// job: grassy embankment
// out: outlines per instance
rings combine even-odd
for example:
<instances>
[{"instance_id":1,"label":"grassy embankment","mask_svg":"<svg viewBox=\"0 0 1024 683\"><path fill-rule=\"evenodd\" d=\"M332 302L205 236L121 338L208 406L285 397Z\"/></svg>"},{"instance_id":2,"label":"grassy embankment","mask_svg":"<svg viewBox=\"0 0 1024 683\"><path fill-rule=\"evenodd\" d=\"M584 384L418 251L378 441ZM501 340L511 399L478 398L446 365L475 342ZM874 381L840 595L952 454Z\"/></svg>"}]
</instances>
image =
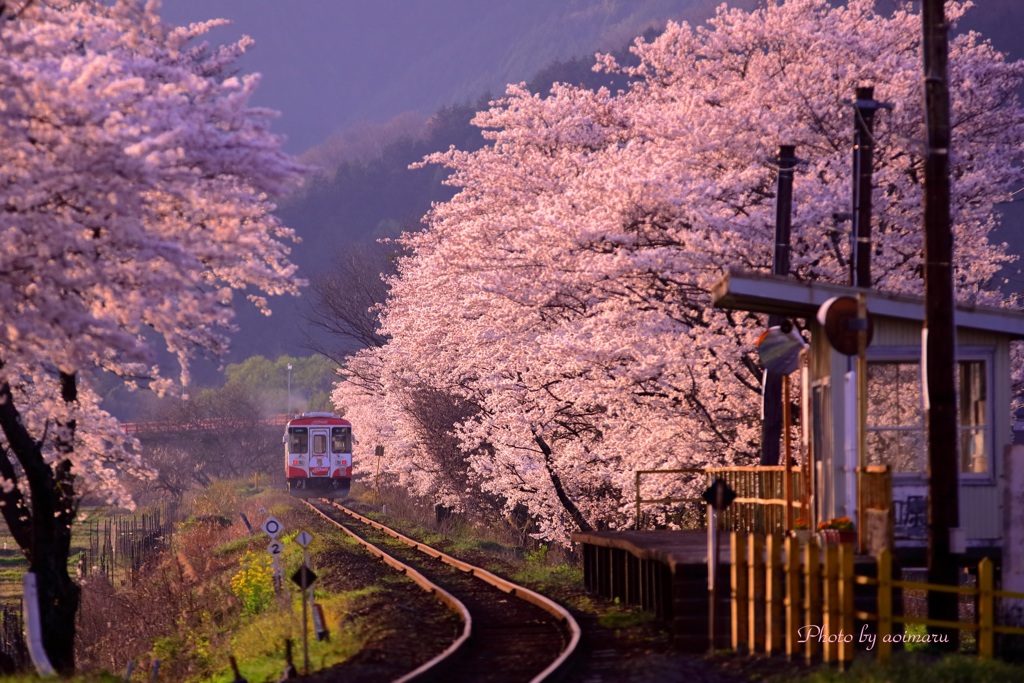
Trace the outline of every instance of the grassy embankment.
<instances>
[{"instance_id":1,"label":"grassy embankment","mask_svg":"<svg viewBox=\"0 0 1024 683\"><path fill-rule=\"evenodd\" d=\"M253 488L252 483L220 482L195 500L195 514L180 526L175 538L173 563L195 582L175 622L188 625L186 629L174 630L154 639L151 649L139 658L140 668L149 671L157 658L174 670L169 679L191 682L216 683L234 680L227 657L233 654L243 675L250 681L277 680L285 667L285 642L293 642L293 660L299 670L303 670L301 591L289 579L302 563L303 551L294 540L300 530L308 530L315 538L308 550L312 556L356 547L347 537L328 528L317 516L302 508L282 491ZM380 588L376 586L358 586L350 590L333 590L340 584L330 568L317 568L316 601L320 604L331 633L329 640L319 641L309 635L309 658L312 670L327 668L348 658L358 650L363 637L359 624L344 618ZM283 579L282 591L275 593L270 569L269 538L258 528L268 516L275 516L285 528L278 538L285 548L280 557ZM253 527L253 534L245 527L240 515L244 513Z\"/></svg>"},{"instance_id":2,"label":"grassy embankment","mask_svg":"<svg viewBox=\"0 0 1024 683\"><path fill-rule=\"evenodd\" d=\"M353 541L328 526L281 491L255 489L251 482L220 482L197 496L191 507L195 512L176 527L171 548L145 569L144 578L133 585L112 586L101 576L84 580L79 637L78 668L101 672L84 674L73 680L91 683L123 680L129 661L134 661L133 681L148 681L159 659L159 680L174 680L183 683L220 683L234 680L227 658L233 654L248 681L278 680L285 667L285 641L293 641L293 662L303 670L301 591L288 579L301 564L303 551L293 540L301 528L314 534L310 554L361 552ZM342 661L358 651L368 632L375 628L371 618L348 619L348 615L381 599L375 596L392 578L385 573L377 584L347 587L345 579L317 566L316 600L322 607L331 632L329 640L319 641L309 636L309 659L314 672ZM283 591L275 594L267 549L270 540L258 528L269 514L283 523ZM0 579L10 574L6 589L16 600L25 563L9 538L8 550L0 556ZM1 683L17 683L39 679L33 675L0 677ZM85 538L72 549L72 557L89 543ZM254 527L251 534L240 516L244 513Z\"/></svg>"}]
</instances>

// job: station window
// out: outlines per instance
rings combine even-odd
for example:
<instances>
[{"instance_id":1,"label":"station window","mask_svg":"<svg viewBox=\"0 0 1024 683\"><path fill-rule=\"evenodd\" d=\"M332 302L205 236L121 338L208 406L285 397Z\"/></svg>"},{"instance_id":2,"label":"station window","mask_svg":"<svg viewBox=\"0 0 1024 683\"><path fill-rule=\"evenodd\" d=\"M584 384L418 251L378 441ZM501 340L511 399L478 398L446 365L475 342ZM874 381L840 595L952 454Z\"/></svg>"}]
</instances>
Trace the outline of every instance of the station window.
<instances>
[{"instance_id":1,"label":"station window","mask_svg":"<svg viewBox=\"0 0 1024 683\"><path fill-rule=\"evenodd\" d=\"M866 447L869 464L888 464L894 473L915 474L926 472L926 456L923 406L921 388L920 363L896 361L892 362L869 362L868 367L867 433Z\"/></svg>"},{"instance_id":2,"label":"station window","mask_svg":"<svg viewBox=\"0 0 1024 683\"><path fill-rule=\"evenodd\" d=\"M920 363L909 361L871 361L868 366L867 451L870 464L888 464L894 473L925 475L927 471L927 452ZM990 474L989 410L987 369L985 360L963 360L958 363L956 378L959 414L959 441L960 473L965 474Z\"/></svg>"},{"instance_id":3,"label":"station window","mask_svg":"<svg viewBox=\"0 0 1024 683\"><path fill-rule=\"evenodd\" d=\"M289 453L296 454L304 454L308 452L308 429L304 427L291 427L289 430Z\"/></svg>"}]
</instances>

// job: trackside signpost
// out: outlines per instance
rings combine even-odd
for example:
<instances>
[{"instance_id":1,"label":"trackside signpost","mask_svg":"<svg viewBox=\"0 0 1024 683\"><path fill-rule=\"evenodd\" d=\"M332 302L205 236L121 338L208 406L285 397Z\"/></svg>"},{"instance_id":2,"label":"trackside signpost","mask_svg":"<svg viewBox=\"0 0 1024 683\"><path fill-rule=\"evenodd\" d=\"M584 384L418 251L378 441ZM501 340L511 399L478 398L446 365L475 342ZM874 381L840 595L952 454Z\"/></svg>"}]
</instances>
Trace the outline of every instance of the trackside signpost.
<instances>
[{"instance_id":1,"label":"trackside signpost","mask_svg":"<svg viewBox=\"0 0 1024 683\"><path fill-rule=\"evenodd\" d=\"M302 595L302 632L304 663L304 673L308 674L310 669L308 647L308 637L309 589L318 576L309 568L308 553L308 545L313 541L313 536L308 531L302 530L297 535L295 540L303 549L303 562L299 569L292 575L291 580L300 587ZM317 638L321 640L321 632L327 633L322 626L323 618L320 614L320 624L316 625ZM314 604L314 622L317 618L316 608L320 606Z\"/></svg>"},{"instance_id":2,"label":"trackside signpost","mask_svg":"<svg viewBox=\"0 0 1024 683\"><path fill-rule=\"evenodd\" d=\"M316 574L309 566L308 546L314 539L313 535L305 530L300 530L294 540L303 550L303 562L297 571L289 578L300 587L302 596L302 630L304 665L304 673L308 674L310 669L308 646L308 624L310 608L311 587L317 578ZM272 556L275 579L279 579L282 572L279 559L283 551L283 542L277 539L283 530L283 524L273 516L266 519L261 527L262 531L271 539L266 552ZM313 618L317 640L324 640L329 636L321 607L314 602L312 606Z\"/></svg>"},{"instance_id":3,"label":"trackside signpost","mask_svg":"<svg viewBox=\"0 0 1024 683\"><path fill-rule=\"evenodd\" d=\"M276 538L283 529L283 527L279 520L272 516L267 518L261 528L266 534L272 538Z\"/></svg>"},{"instance_id":4,"label":"trackside signpost","mask_svg":"<svg viewBox=\"0 0 1024 683\"><path fill-rule=\"evenodd\" d=\"M306 590L314 583L318 576L313 570L305 566L302 566L292 574L291 580L297 585Z\"/></svg>"},{"instance_id":5,"label":"trackside signpost","mask_svg":"<svg viewBox=\"0 0 1024 683\"><path fill-rule=\"evenodd\" d=\"M726 481L717 477L708 488L704 490L701 496L710 507L708 523L708 571L709 601L709 651L714 653L715 647L716 619L715 621L718 589L718 558L721 532L718 528L718 514L730 505L736 499L737 494Z\"/></svg>"}]
</instances>

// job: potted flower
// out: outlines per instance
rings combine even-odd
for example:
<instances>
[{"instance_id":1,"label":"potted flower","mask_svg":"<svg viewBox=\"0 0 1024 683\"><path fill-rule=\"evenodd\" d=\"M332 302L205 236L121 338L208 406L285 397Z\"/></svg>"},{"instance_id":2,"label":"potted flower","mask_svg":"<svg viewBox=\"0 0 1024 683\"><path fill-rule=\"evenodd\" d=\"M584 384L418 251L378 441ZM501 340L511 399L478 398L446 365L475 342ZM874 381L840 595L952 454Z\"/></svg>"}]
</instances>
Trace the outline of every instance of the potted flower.
<instances>
[{"instance_id":1,"label":"potted flower","mask_svg":"<svg viewBox=\"0 0 1024 683\"><path fill-rule=\"evenodd\" d=\"M811 532L806 519L804 516L798 516L794 522L794 527L790 534L796 538L801 545L806 544L810 539Z\"/></svg>"},{"instance_id":2,"label":"potted flower","mask_svg":"<svg viewBox=\"0 0 1024 683\"><path fill-rule=\"evenodd\" d=\"M818 526L818 530L822 538L823 543L828 544L833 544L856 543L857 539L854 523L847 515L843 517L833 518L821 522Z\"/></svg>"}]
</instances>

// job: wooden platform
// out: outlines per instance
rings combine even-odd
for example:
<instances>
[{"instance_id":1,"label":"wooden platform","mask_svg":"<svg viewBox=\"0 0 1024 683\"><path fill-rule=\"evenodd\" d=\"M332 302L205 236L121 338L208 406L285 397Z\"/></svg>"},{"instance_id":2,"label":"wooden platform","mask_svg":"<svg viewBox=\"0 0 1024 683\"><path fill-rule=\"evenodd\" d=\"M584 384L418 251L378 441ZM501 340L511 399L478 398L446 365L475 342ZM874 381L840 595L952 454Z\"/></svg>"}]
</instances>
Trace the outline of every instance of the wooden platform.
<instances>
[{"instance_id":1,"label":"wooden platform","mask_svg":"<svg viewBox=\"0 0 1024 683\"><path fill-rule=\"evenodd\" d=\"M571 538L583 547L584 583L588 590L604 597L653 611L659 619L669 622L677 648L688 651L706 651L709 646L708 628L710 592L708 586L708 540L706 531L616 531L608 532L574 533ZM729 538L723 537L719 549L719 593L716 612L716 630L719 647L724 647L728 641L730 629L729 580Z\"/></svg>"},{"instance_id":2,"label":"wooden platform","mask_svg":"<svg viewBox=\"0 0 1024 683\"><path fill-rule=\"evenodd\" d=\"M625 530L587 533L574 533L571 538L576 542L588 545L626 550L642 559L659 561L666 564L674 571L678 565L699 563L707 566L707 531L639 531ZM720 558L728 562L728 535L722 538Z\"/></svg>"}]
</instances>

